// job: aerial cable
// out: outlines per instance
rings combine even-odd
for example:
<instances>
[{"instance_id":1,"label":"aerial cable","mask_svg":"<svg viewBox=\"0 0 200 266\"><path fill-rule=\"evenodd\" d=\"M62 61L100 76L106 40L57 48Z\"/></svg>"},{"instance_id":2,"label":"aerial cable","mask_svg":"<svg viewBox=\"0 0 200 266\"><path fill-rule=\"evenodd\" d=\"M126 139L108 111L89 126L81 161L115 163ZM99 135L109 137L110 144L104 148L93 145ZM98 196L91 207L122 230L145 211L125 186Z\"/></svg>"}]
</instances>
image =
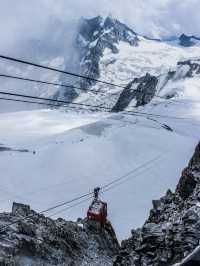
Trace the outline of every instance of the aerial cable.
<instances>
[{"instance_id":1,"label":"aerial cable","mask_svg":"<svg viewBox=\"0 0 200 266\"><path fill-rule=\"evenodd\" d=\"M148 165L151 164L156 161L161 159L161 156L158 156L153 159L134 169L122 176L107 184L101 187L100 193L103 194L106 192L111 190L117 186L118 186L124 183L126 178L132 178L131 175L132 174L135 172L137 172L143 168L146 168L144 169L138 173L134 175L134 179L135 178L140 175L147 171L149 168L150 170L150 166L147 168ZM52 217L64 212L77 206L83 203L88 201L93 198L93 196L79 202L72 205L68 207L62 208L64 209L59 210L48 217Z\"/></svg>"},{"instance_id":2,"label":"aerial cable","mask_svg":"<svg viewBox=\"0 0 200 266\"><path fill-rule=\"evenodd\" d=\"M124 179L125 179L132 174L145 167L150 164L151 164L159 159L160 159L161 155L157 156L154 158L144 163L137 167L125 174L120 177L115 179L112 181L101 187L101 189L105 189L114 184Z\"/></svg>"},{"instance_id":3,"label":"aerial cable","mask_svg":"<svg viewBox=\"0 0 200 266\"><path fill-rule=\"evenodd\" d=\"M89 111L91 110L87 108L87 109L82 107L78 107L78 109L77 108L76 106L63 105L50 103L44 102L32 101L20 99L8 98L4 97L0 97L0 100L2 100L14 102L28 103L31 104L37 104L45 106L46 105L51 107L55 107L59 108L66 107L69 109L81 110Z\"/></svg>"},{"instance_id":4,"label":"aerial cable","mask_svg":"<svg viewBox=\"0 0 200 266\"><path fill-rule=\"evenodd\" d=\"M59 210L56 212L48 216L49 218L50 216L50 218L55 216L66 211L75 207L79 205L92 199L94 197L92 196L90 197L85 199L80 201L80 202L74 204L68 207L62 208L64 209Z\"/></svg>"},{"instance_id":5,"label":"aerial cable","mask_svg":"<svg viewBox=\"0 0 200 266\"><path fill-rule=\"evenodd\" d=\"M80 106L90 107L94 108L98 108L110 111L112 110L111 108L95 105L86 104L73 102L61 100L52 99L43 97L40 97L27 95L15 93L6 92L0 91L0 94L11 96L13 96L27 98L41 100L53 102L63 104L68 104Z\"/></svg>"},{"instance_id":6,"label":"aerial cable","mask_svg":"<svg viewBox=\"0 0 200 266\"><path fill-rule=\"evenodd\" d=\"M49 70L60 73L65 74L76 77L84 79L89 80L100 83L108 85L117 87L124 88L123 86L112 83L105 81L97 79L91 77L78 74L66 71L60 69L39 64L24 60L23 60L16 58L3 55L0 55L0 58L10 61L19 63L36 67Z\"/></svg>"},{"instance_id":7,"label":"aerial cable","mask_svg":"<svg viewBox=\"0 0 200 266\"><path fill-rule=\"evenodd\" d=\"M80 90L86 92L98 93L99 94L105 95L104 93L99 91L100 90L95 90L86 88L82 88L74 85L65 84L61 83L57 83L45 81L35 79L20 77L21 76L16 76L4 74L0 74L0 78L7 78L14 79L22 81L26 81L36 83L48 85L58 86L62 87L75 89Z\"/></svg>"},{"instance_id":8,"label":"aerial cable","mask_svg":"<svg viewBox=\"0 0 200 266\"><path fill-rule=\"evenodd\" d=\"M112 110L111 108L100 105L93 105L81 103L67 101L61 100L52 99L43 97L32 96L28 95L13 93L6 92L0 91L0 94L11 96L21 97L30 99L34 99L48 101L57 103L68 104L76 106L95 108L101 109L108 112L112 112ZM151 116L155 117L162 118L181 120L190 120L193 118L191 117L179 117L163 115L145 112L135 111L122 111L121 113L123 114L144 116Z\"/></svg>"},{"instance_id":9,"label":"aerial cable","mask_svg":"<svg viewBox=\"0 0 200 266\"><path fill-rule=\"evenodd\" d=\"M69 84L57 83L45 81L35 79L27 78L22 77L18 76L4 74L0 74L0 78L7 78L19 80L23 81L27 81L36 83L49 85L56 86L60 86L60 87L76 89L85 92L90 92L95 93L106 96L110 96L105 93L99 90L95 90L86 88L79 87L71 84L71 85ZM200 103L200 101L196 101L183 99L183 101L174 99L168 99L163 96L155 95L153 97L162 99L172 103L176 103L185 104L184 100L185 101L195 103ZM144 94L147 95L151 95L153 94L147 93ZM126 89L126 87L123 88ZM135 91L137 91L136 89Z\"/></svg>"},{"instance_id":10,"label":"aerial cable","mask_svg":"<svg viewBox=\"0 0 200 266\"><path fill-rule=\"evenodd\" d=\"M43 102L32 101L19 99L14 99L2 97L0 97L0 100L2 100L16 102L20 102L24 103L37 104L45 106L43 105L45 105L53 107L59 107L59 108L61 107L59 103L59 105L47 103L45 102L41 103Z\"/></svg>"},{"instance_id":11,"label":"aerial cable","mask_svg":"<svg viewBox=\"0 0 200 266\"><path fill-rule=\"evenodd\" d=\"M47 212L51 211L55 209L71 203L75 201L79 200L93 194L93 192L91 192L86 194L85 194L81 196L75 198L62 203L56 205L48 208L44 210L39 212L39 214L43 214ZM32 214L27 216L12 222L8 224L3 228L2 227L2 231L0 228L0 233L5 232L6 229L13 225L18 223L19 222L26 220L35 216L35 213Z\"/></svg>"},{"instance_id":12,"label":"aerial cable","mask_svg":"<svg viewBox=\"0 0 200 266\"><path fill-rule=\"evenodd\" d=\"M91 193L84 194L75 198L72 199L59 204L55 205L44 210L39 212L39 214L43 214L47 212L49 212L53 210L69 204L87 197L87 200L89 200L88 196L90 196L94 193L93 192L89 192ZM128 176L149 164L153 162L158 158L160 158L160 156L158 156L153 159L148 161L132 170L124 175L118 178L117 178L111 182L110 182L105 185L100 188L103 189L107 188L117 182L120 181ZM26 220L35 216L35 214L32 214L27 216L12 222L8 224L3 228L0 231L0 233L4 232L7 228L13 225L18 223L18 222Z\"/></svg>"}]
</instances>

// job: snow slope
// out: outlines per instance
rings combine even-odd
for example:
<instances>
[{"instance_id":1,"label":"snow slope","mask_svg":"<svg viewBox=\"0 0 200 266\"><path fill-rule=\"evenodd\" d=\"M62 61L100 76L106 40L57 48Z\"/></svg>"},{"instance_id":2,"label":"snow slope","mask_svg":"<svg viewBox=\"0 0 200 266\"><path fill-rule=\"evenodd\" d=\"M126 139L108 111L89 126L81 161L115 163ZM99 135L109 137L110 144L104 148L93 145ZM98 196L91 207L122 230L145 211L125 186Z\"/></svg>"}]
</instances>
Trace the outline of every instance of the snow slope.
<instances>
[{"instance_id":1,"label":"snow slope","mask_svg":"<svg viewBox=\"0 0 200 266\"><path fill-rule=\"evenodd\" d=\"M190 47L188 48L180 47L163 42L149 40L142 37L140 37L139 46L130 46L130 44L121 41L118 45L119 53L114 55L108 47L104 52L104 56L101 60L101 75L105 80L115 82L116 84L125 85L136 77L140 77L148 72L153 75L158 75L162 74L166 72L170 69L174 68L179 60L183 60L192 57L199 57L200 47Z\"/></svg>"},{"instance_id":2,"label":"snow slope","mask_svg":"<svg viewBox=\"0 0 200 266\"><path fill-rule=\"evenodd\" d=\"M166 43L140 38L139 46L132 46L123 42L119 42L118 47L119 53L113 54L110 49L105 50L100 62L100 79L121 85L125 85L136 77L144 76L146 72L161 77L157 91L159 98L176 92L176 97L169 100L156 98L144 107L139 107L137 111L159 114L166 116L190 117L190 119L170 119L169 117L157 118L149 116L129 116L122 113L116 114L46 110L37 110L6 113L10 106L4 105L2 109L5 113L0 113L0 162L1 184L0 206L2 211L9 210L13 200L31 204L33 209L40 211L49 207L91 191L96 186L105 185L115 179L130 173L131 174L102 194L102 198L108 202L109 218L114 225L119 239L128 237L132 228L142 225L151 206L151 200L158 198L169 188L174 189L179 179L181 171L187 164L199 139L200 133L200 99L199 74L191 79L181 77L181 73L164 87L167 71L176 67L178 61L199 56L200 46L186 48ZM91 89L101 90L102 94L84 92L75 101L86 102L94 105L101 104L111 107L115 104L122 89L96 84ZM89 202L85 202L57 215L73 220L85 216ZM32 93L39 93L43 96L51 96L52 88L47 86L44 91L38 86ZM5 84L4 90L25 92L29 95L27 87L20 88ZM52 73L41 73L41 78L56 82L60 80L58 76L51 76ZM64 68L62 58L52 62L52 66ZM134 109L134 101L128 108ZM167 130L166 125L171 127L173 131ZM28 107L19 103L15 106ZM33 73L32 69L24 75Z\"/></svg>"},{"instance_id":3,"label":"snow slope","mask_svg":"<svg viewBox=\"0 0 200 266\"><path fill-rule=\"evenodd\" d=\"M183 61L189 59L199 58L200 50L200 46L190 47L184 47L173 44L175 43L162 42L151 40L138 36L139 40L139 46L132 46L125 42L121 41L117 46L119 53L113 53L110 49L106 48L99 64L100 70L100 75L99 79L114 83L126 87L126 85L137 77L138 78L148 73L157 77L164 75L169 71L176 70L178 61ZM102 92L102 94L87 92L82 92L76 100L78 102L94 104L103 104L109 107L113 107L123 89L118 87L108 86L100 83L93 86L91 89Z\"/></svg>"},{"instance_id":4,"label":"snow slope","mask_svg":"<svg viewBox=\"0 0 200 266\"><path fill-rule=\"evenodd\" d=\"M159 118L154 121L147 118L116 114L111 115L105 114L78 113L49 110L43 110L0 114L0 143L7 147L15 149L27 149L31 152L7 151L0 151L1 190L0 205L2 211L11 209L12 200L30 204L33 208L39 211L68 200L91 191L96 186L102 186L128 173L138 167L143 166L111 187L101 197L108 202L109 218L114 225L119 239L129 236L131 228L142 225L151 206L151 200L159 197L169 188L174 189L180 177L180 173L187 163L199 138L200 128L195 114L183 105L178 107L180 115L188 115L193 120L179 120ZM73 220L85 216L89 202L85 202L75 207L65 211L55 216L60 216ZM144 111L153 111L165 114L175 113L177 109L177 103L149 104ZM173 132L169 131L162 127L162 122L173 128Z\"/></svg>"}]
</instances>

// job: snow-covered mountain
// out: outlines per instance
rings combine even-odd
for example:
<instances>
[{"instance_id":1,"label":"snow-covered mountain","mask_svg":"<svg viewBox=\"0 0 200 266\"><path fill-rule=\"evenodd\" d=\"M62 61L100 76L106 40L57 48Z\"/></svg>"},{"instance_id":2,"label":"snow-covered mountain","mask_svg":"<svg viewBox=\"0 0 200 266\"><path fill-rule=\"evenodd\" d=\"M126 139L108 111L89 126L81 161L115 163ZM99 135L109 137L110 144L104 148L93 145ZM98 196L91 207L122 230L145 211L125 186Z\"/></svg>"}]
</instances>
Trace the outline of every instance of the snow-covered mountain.
<instances>
[{"instance_id":1,"label":"snow-covered mountain","mask_svg":"<svg viewBox=\"0 0 200 266\"><path fill-rule=\"evenodd\" d=\"M152 39L139 35L131 28L116 19L109 17L104 18L99 16L91 19L81 19L75 37L71 37L71 49L66 44L66 53L62 43L62 48L57 50L52 48L59 42L58 37L64 42L64 36L67 40L67 30L60 30L61 26L58 22L52 25L52 28L55 33L55 39L53 43L42 56L36 56L36 50L41 50L41 43L35 40L30 40L30 59L39 63L82 74L97 79L108 81L124 87L133 82L135 78L143 78L147 73L157 78L170 72L176 70L177 62L199 57L200 48L197 37L182 35L177 40L169 41L164 41ZM30 94L36 96L42 96L70 101L104 105L113 108L116 104L123 89L121 88L98 83L84 79L75 79L68 76L48 71L12 64L4 62L0 64L1 73L19 75L23 77L34 78L64 84L74 84L81 87L84 91L76 90L72 88L56 87L17 81L15 80L1 79L1 90L6 91ZM2 101L0 110L15 110L17 105L17 110L33 108L34 107L26 104L15 104ZM181 40L186 39L193 43L196 39L196 45L182 45ZM87 91L88 88L99 92L92 93Z\"/></svg>"},{"instance_id":2,"label":"snow-covered mountain","mask_svg":"<svg viewBox=\"0 0 200 266\"><path fill-rule=\"evenodd\" d=\"M189 44L187 47L179 45L177 41L167 42L149 39L140 35L115 19L109 17L105 19L98 17L96 18L82 21L77 39L80 57L82 73L97 79L104 80L125 87L131 88L132 91L138 88L138 91L141 91L141 84L146 83L146 87L151 87L153 82L153 91L147 91L148 95L144 95L145 89L142 89L142 97L139 92L133 92L137 95L131 97L136 100L136 106L141 105L150 101L156 92L160 92L161 87L165 87L164 80L173 78L173 72L181 72L178 62L185 61L192 58L199 58L200 47L198 45L190 47ZM123 88L97 83L85 81L81 80L80 85L85 89L89 87L97 92L92 93L87 91L80 93L78 97L74 101L90 104L102 105L111 108L115 107L123 93ZM140 100L145 97L148 101ZM141 98L138 102L136 98ZM179 78L183 80L184 76ZM131 84L135 85L132 88ZM178 79L177 73L176 80Z\"/></svg>"},{"instance_id":3,"label":"snow-covered mountain","mask_svg":"<svg viewBox=\"0 0 200 266\"><path fill-rule=\"evenodd\" d=\"M4 113L0 115L0 138L1 204L2 210L9 210L13 201L21 201L29 204L36 210L44 209L52 205L91 191L94 187L103 185L119 177L127 175L123 180L102 195L109 207L109 218L112 222L120 239L128 237L131 229L141 225L146 218L153 198L158 198L169 188L174 189L178 181L179 174L191 156L200 136L199 118L200 114L200 101L199 46L184 47L172 42L164 42L145 38L117 20L109 17L105 19L99 17L87 20L81 20L78 34L76 40L77 56L81 73L123 86L123 88L92 82L77 80L76 85L82 86L83 92L58 88L36 86L28 88L30 93L38 95L68 99L72 98L76 102L105 106L111 108L119 113L95 112L78 110L72 112L67 106L57 110L42 109L7 113L8 106L4 104ZM58 215L74 220L78 217L84 217L88 206L88 201L69 210L65 210ZM39 78L67 83L67 78L48 72L41 72ZM56 57L47 63L60 68L68 69L64 57ZM16 82L11 84L5 84L4 90L29 92L27 87L16 87ZM39 72L27 69L8 68L10 74L14 71L29 76L32 72L36 77ZM121 110L143 112L143 115L120 113ZM87 91L87 87L99 92ZM150 113L155 115L145 115Z\"/></svg>"},{"instance_id":4,"label":"snow-covered mountain","mask_svg":"<svg viewBox=\"0 0 200 266\"><path fill-rule=\"evenodd\" d=\"M121 111L132 108L145 105L153 99L160 99L183 100L183 99L187 101L194 100L200 100L199 95L197 82L199 82L200 66L200 59L192 60L182 61L178 62L177 67L172 71L167 72L166 74L162 74L156 77L147 73L146 75L140 78L136 78L126 86L126 87L121 93L115 105L112 109L114 111ZM190 92L186 95L189 86L185 86L185 82L190 82ZM196 88L196 94L194 95L192 94L192 90Z\"/></svg>"}]
</instances>

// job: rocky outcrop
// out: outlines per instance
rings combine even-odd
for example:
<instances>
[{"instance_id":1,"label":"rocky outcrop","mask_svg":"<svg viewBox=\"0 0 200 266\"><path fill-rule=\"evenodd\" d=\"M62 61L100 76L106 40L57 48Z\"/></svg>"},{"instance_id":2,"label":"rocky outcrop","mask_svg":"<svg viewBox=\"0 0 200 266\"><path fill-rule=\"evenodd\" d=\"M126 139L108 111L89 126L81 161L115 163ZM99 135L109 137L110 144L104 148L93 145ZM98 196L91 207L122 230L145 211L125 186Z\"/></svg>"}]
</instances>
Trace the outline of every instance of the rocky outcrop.
<instances>
[{"instance_id":1,"label":"rocky outcrop","mask_svg":"<svg viewBox=\"0 0 200 266\"><path fill-rule=\"evenodd\" d=\"M194 59L196 60L189 60L178 62L178 66L186 66L187 68L187 70L185 74L185 77L191 78L192 77L195 75L199 75L200 73L200 60L198 59Z\"/></svg>"},{"instance_id":2,"label":"rocky outcrop","mask_svg":"<svg viewBox=\"0 0 200 266\"><path fill-rule=\"evenodd\" d=\"M82 74L86 76L90 76L91 78L98 79L100 75L99 62L104 52L105 48L111 49L113 53L118 53L117 45L119 41L123 41L128 43L133 46L138 45L139 40L136 33L124 24L117 20L112 18L113 17L108 17L105 19L99 16L91 19L82 19L80 23L79 32L77 39L77 44L80 55ZM81 87L87 89L87 87L93 84L94 82L90 80L81 80Z\"/></svg>"},{"instance_id":3,"label":"rocky outcrop","mask_svg":"<svg viewBox=\"0 0 200 266\"><path fill-rule=\"evenodd\" d=\"M109 73L109 66L107 71L107 66L114 64L118 61L118 58L114 55L104 61L106 49L108 49L114 54L120 53L118 49L123 49L118 45L120 42L127 43L131 46L139 46L145 37L146 40L151 38L140 36L130 28L118 20L111 17L104 18L100 16L98 16L91 19L81 19L78 28L78 33L75 39L75 43L77 55L77 70L74 72L78 72L82 75L91 78L95 80L81 78L77 79L68 80L68 84L74 84L82 89L82 96L80 90L77 90L73 87L60 90L54 95L54 99L64 99L69 102L70 102L81 96L78 101L91 105L95 102L108 108L113 108L113 111L123 111L130 103L134 98L135 102L135 105L130 107L136 107L147 104L151 101L155 94L157 88L160 91L157 85L162 82L163 76L166 76L166 85L171 81L176 81L180 78L187 78L200 73L200 67L199 62L190 60L183 62L179 62L176 70L161 75L155 76L147 73L145 76L135 78L135 72L133 72L132 80L129 74L127 75L129 84L124 88L113 90L113 86L99 84L94 89L93 87L94 93L88 92L88 88L96 84L96 79L105 79L105 73ZM197 44L200 40L200 39L194 36L189 36L182 34L179 39L180 45L187 47ZM166 98L171 98L177 95L174 91L170 94L166 95ZM61 76L60 82L66 85L66 77ZM131 70L127 67L127 74ZM144 69L144 73L148 71L145 67ZM106 81L111 81L110 76ZM115 83L119 83L114 81L115 77L112 82ZM123 83L126 82L123 77ZM116 77L119 73L115 73ZM159 40L152 40L158 42ZM122 63L122 70L124 67Z\"/></svg>"},{"instance_id":4,"label":"rocky outcrop","mask_svg":"<svg viewBox=\"0 0 200 266\"><path fill-rule=\"evenodd\" d=\"M121 93L118 98L115 105L113 106L112 111L116 112L125 110L128 106L135 107L142 106L149 103L153 98L157 92L161 91L170 82L176 81L187 78L191 78L195 76L200 74L200 59L191 60L181 61L177 63L177 67L175 71L170 71L167 73L158 77L151 75L148 73L144 76L140 78L136 78L131 82L128 85ZM173 92L168 91L168 93L162 97L164 99L168 99L172 98L177 95ZM130 103L134 100L134 104Z\"/></svg>"},{"instance_id":5,"label":"rocky outcrop","mask_svg":"<svg viewBox=\"0 0 200 266\"><path fill-rule=\"evenodd\" d=\"M25 266L29 265L40 266L46 265L51 266L60 265L73 266L96 265L101 266L108 265L112 265L113 256L118 252L119 246L114 231L109 221L104 228L99 227L92 225L85 220L78 219L80 220L77 222L71 222L61 219L53 220L31 210L29 206L15 203L13 206L12 213L0 213L0 265L16 265Z\"/></svg>"},{"instance_id":6,"label":"rocky outcrop","mask_svg":"<svg viewBox=\"0 0 200 266\"><path fill-rule=\"evenodd\" d=\"M18 149L9 147L2 144L0 144L0 152L12 152L10 151L14 152L18 152L25 153L32 152L27 149Z\"/></svg>"},{"instance_id":7,"label":"rocky outcrop","mask_svg":"<svg viewBox=\"0 0 200 266\"><path fill-rule=\"evenodd\" d=\"M112 110L113 111L115 112L122 111L127 108L133 99L136 101L135 107L136 107L147 104L151 101L155 94L156 88L158 82L158 78L147 73L144 77L138 78L136 78L130 83L128 85L122 92L120 95L118 100Z\"/></svg>"},{"instance_id":8,"label":"rocky outcrop","mask_svg":"<svg viewBox=\"0 0 200 266\"><path fill-rule=\"evenodd\" d=\"M89 222L85 219L80 219L76 222L70 222L60 218L56 220L51 219L30 209L30 206L17 203L13 203L12 213L0 213L0 265L18 265L22 266L29 265L36 265L40 266L45 265L51 266L55 265L84 266L88 265L97 266L111 265L116 266L170 266L180 262L185 266L190 265L191 261L195 261L195 263L200 263L200 247L198 248L200 241L200 143L199 143L192 158L187 166L183 171L180 180L174 193L168 190L164 196L158 200L153 200L153 205L148 218L143 226L131 232L132 236L128 239L123 241L120 248L111 224L107 222L104 228Z\"/></svg>"},{"instance_id":9,"label":"rocky outcrop","mask_svg":"<svg viewBox=\"0 0 200 266\"><path fill-rule=\"evenodd\" d=\"M200 38L197 37L193 35L190 36L183 34L179 37L179 45L186 47L190 47L195 45L197 41L198 43L200 40Z\"/></svg>"},{"instance_id":10,"label":"rocky outcrop","mask_svg":"<svg viewBox=\"0 0 200 266\"><path fill-rule=\"evenodd\" d=\"M116 266L145 266L149 265L154 266L169 266L180 261L189 254L199 245L200 237L200 142L187 168L183 172L179 183L174 194L169 189L165 196L158 200L153 200L153 207L148 218L143 227L136 230L132 230L132 236L127 240L123 241L120 253L117 257L113 265ZM190 264L182 264L186 266Z\"/></svg>"}]
</instances>

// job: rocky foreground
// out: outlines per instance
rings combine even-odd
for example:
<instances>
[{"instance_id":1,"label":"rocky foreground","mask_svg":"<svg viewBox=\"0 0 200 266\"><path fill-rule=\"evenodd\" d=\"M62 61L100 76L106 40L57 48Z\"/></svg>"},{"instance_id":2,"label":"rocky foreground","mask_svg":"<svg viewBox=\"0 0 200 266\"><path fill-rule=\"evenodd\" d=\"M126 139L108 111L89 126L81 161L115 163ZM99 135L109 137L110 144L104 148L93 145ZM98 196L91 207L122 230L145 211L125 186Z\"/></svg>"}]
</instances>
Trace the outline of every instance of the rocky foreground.
<instances>
[{"instance_id":1,"label":"rocky foreground","mask_svg":"<svg viewBox=\"0 0 200 266\"><path fill-rule=\"evenodd\" d=\"M83 220L79 220L78 222L71 222L61 219L53 220L31 210L29 206L14 203L12 213L4 213L0 214L0 225L1 229L0 238L0 265L11 265L30 266L34 265L41 266L46 265L50 266L57 265L68 265L72 266L79 265L112 265L113 258L119 250L119 245L111 225L107 223L104 229L102 229L90 224Z\"/></svg>"},{"instance_id":2,"label":"rocky foreground","mask_svg":"<svg viewBox=\"0 0 200 266\"><path fill-rule=\"evenodd\" d=\"M181 262L183 258L190 254L199 244L200 238L200 142L193 156L189 163L188 167L183 170L182 175L176 189L175 194L168 190L165 196L158 200L153 200L153 208L150 212L150 215L143 227L136 230L132 230L132 235L129 239L122 242L120 254L117 257L114 263L114 266L144 266L148 265L155 266L164 266L173 265L177 262ZM188 262L188 264L180 264L183 265L192 265L196 266L200 265L200 260L198 261Z\"/></svg>"},{"instance_id":3,"label":"rocky foreground","mask_svg":"<svg viewBox=\"0 0 200 266\"><path fill-rule=\"evenodd\" d=\"M195 255L178 265L200 265L200 249L198 249L200 238L200 143L199 143L192 158L189 163L188 167L183 170L182 175L176 189L175 193L168 190L165 196L158 200L153 200L153 207L148 218L143 227L132 231L132 236L128 239L123 241L120 248L114 230L108 221L104 229L85 220L80 219L76 222L71 222L61 219L53 220L35 212L26 205L13 203L13 208L11 213L0 213L0 265L18 265L22 266L29 265L45 265L49 266L58 265L80 266L89 265L96 265L103 266L107 265L120 266L169 266L180 262L197 248Z\"/></svg>"}]
</instances>

